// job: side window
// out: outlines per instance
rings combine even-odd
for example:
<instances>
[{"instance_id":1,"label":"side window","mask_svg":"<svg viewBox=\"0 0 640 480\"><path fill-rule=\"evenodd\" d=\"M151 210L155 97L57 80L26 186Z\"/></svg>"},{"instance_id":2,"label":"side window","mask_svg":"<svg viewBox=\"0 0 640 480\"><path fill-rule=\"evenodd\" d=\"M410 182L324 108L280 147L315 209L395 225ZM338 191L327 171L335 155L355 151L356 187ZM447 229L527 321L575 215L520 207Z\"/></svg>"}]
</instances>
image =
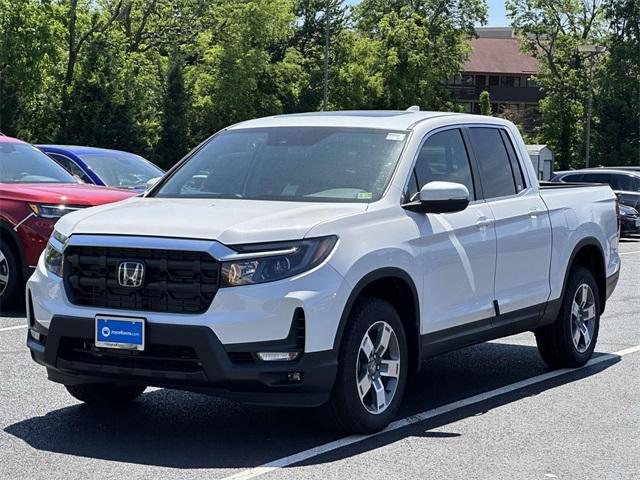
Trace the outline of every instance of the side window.
<instances>
[{"instance_id":1,"label":"side window","mask_svg":"<svg viewBox=\"0 0 640 480\"><path fill-rule=\"evenodd\" d=\"M54 153L47 153L57 163L68 171L73 175L79 178L85 183L94 184L90 177L83 172L71 159L63 155Z\"/></svg>"},{"instance_id":2,"label":"side window","mask_svg":"<svg viewBox=\"0 0 640 480\"><path fill-rule=\"evenodd\" d=\"M469 132L474 152L478 163L481 177L484 195L486 199L501 197L515 194L517 192L511 165L504 143L501 137L500 130L496 128L480 127L470 127Z\"/></svg>"},{"instance_id":3,"label":"side window","mask_svg":"<svg viewBox=\"0 0 640 480\"><path fill-rule=\"evenodd\" d=\"M627 191L633 191L632 182L633 178L629 175L623 174L613 174L609 183L612 189L616 190Z\"/></svg>"},{"instance_id":4,"label":"side window","mask_svg":"<svg viewBox=\"0 0 640 480\"><path fill-rule=\"evenodd\" d=\"M426 184L433 181L445 181L463 184L467 187L471 200L475 199L474 183L467 151L461 133L459 129L452 129L437 133L428 138L421 148L410 183L409 194L409 200Z\"/></svg>"},{"instance_id":5,"label":"side window","mask_svg":"<svg viewBox=\"0 0 640 480\"><path fill-rule=\"evenodd\" d=\"M608 184L611 186L613 183L611 178L611 174L605 173L585 173L583 178L583 182L588 183L603 183Z\"/></svg>"},{"instance_id":6,"label":"side window","mask_svg":"<svg viewBox=\"0 0 640 480\"><path fill-rule=\"evenodd\" d=\"M584 175L580 174L570 174L562 177L561 180L563 182L567 182L571 183L572 182L579 183L584 181Z\"/></svg>"},{"instance_id":7,"label":"side window","mask_svg":"<svg viewBox=\"0 0 640 480\"><path fill-rule=\"evenodd\" d=\"M519 192L525 189L526 185L522 168L518 160L518 157L511 141L507 133L503 130L500 131L504 143L508 153L509 158L516 187L516 191Z\"/></svg>"}]
</instances>

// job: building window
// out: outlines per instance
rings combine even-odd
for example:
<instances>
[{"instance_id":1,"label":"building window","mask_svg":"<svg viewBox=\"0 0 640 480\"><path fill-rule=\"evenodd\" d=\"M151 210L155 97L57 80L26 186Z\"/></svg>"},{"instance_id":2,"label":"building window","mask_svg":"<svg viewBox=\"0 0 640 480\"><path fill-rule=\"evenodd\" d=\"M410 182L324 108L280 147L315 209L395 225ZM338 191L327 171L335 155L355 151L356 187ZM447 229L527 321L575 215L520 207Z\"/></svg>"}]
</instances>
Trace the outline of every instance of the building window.
<instances>
[{"instance_id":1,"label":"building window","mask_svg":"<svg viewBox=\"0 0 640 480\"><path fill-rule=\"evenodd\" d=\"M476 75L475 78L475 85L478 86L485 86L486 84L486 75Z\"/></svg>"},{"instance_id":2,"label":"building window","mask_svg":"<svg viewBox=\"0 0 640 480\"><path fill-rule=\"evenodd\" d=\"M503 76L500 78L501 82L501 86L506 87L520 87L520 77L514 76Z\"/></svg>"},{"instance_id":3,"label":"building window","mask_svg":"<svg viewBox=\"0 0 640 480\"><path fill-rule=\"evenodd\" d=\"M538 86L537 82L531 77L528 77L526 81L526 86L529 88L537 88Z\"/></svg>"},{"instance_id":4,"label":"building window","mask_svg":"<svg viewBox=\"0 0 640 480\"><path fill-rule=\"evenodd\" d=\"M474 76L472 75L462 75L462 84L466 86L473 86L474 84Z\"/></svg>"},{"instance_id":5,"label":"building window","mask_svg":"<svg viewBox=\"0 0 640 480\"><path fill-rule=\"evenodd\" d=\"M498 86L500 82L499 81L499 76L489 76L489 85L492 86Z\"/></svg>"}]
</instances>

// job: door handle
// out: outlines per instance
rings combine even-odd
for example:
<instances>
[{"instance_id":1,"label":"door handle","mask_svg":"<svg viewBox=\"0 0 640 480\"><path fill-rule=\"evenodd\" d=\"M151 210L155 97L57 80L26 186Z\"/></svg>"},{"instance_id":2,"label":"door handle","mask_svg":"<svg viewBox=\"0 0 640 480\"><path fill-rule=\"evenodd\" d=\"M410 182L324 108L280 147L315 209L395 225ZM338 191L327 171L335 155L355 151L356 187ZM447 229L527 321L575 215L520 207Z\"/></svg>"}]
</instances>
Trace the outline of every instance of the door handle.
<instances>
[{"instance_id":1,"label":"door handle","mask_svg":"<svg viewBox=\"0 0 640 480\"><path fill-rule=\"evenodd\" d=\"M529 210L529 214L531 218L537 218L538 213L539 211L538 207L530 207Z\"/></svg>"},{"instance_id":2,"label":"door handle","mask_svg":"<svg viewBox=\"0 0 640 480\"><path fill-rule=\"evenodd\" d=\"M482 228L490 226L493 222L493 219L486 217L482 216L477 219L476 224L477 227Z\"/></svg>"}]
</instances>

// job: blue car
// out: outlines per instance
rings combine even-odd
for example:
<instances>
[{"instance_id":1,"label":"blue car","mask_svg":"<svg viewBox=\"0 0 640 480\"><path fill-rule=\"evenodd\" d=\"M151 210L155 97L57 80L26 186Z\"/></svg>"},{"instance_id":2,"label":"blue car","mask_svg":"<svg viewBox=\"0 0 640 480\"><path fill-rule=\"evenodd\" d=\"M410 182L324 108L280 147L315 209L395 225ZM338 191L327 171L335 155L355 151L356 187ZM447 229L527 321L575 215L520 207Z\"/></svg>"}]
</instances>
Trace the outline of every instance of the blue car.
<instances>
[{"instance_id":1,"label":"blue car","mask_svg":"<svg viewBox=\"0 0 640 480\"><path fill-rule=\"evenodd\" d=\"M140 156L122 151L99 148L79 146L49 145L35 145L42 151L79 179L85 183L139 191L145 191L148 181L164 176L164 171L152 163Z\"/></svg>"}]
</instances>

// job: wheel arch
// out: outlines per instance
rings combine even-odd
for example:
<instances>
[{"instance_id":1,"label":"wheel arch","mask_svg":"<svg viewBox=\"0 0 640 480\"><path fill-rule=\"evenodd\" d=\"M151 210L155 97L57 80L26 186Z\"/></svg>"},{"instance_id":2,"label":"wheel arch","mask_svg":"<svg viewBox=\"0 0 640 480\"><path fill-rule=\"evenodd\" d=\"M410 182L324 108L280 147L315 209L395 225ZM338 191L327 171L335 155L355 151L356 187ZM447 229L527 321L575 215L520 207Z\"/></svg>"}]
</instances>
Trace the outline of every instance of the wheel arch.
<instances>
[{"instance_id":1,"label":"wheel arch","mask_svg":"<svg viewBox=\"0 0 640 480\"><path fill-rule=\"evenodd\" d=\"M342 313L336 336L334 340L334 350L339 350L343 334L353 307L360 298L369 297L379 298L388 302L396 308L405 328L409 350L410 371L416 371L420 368L421 353L420 330L420 308L418 292L412 277L405 271L396 267L383 267L370 272L360 279L356 284L348 298Z\"/></svg>"},{"instance_id":2,"label":"wheel arch","mask_svg":"<svg viewBox=\"0 0 640 480\"><path fill-rule=\"evenodd\" d=\"M23 249L19 238L17 234L10 225L4 221L0 220L0 236L5 242L5 238L8 238L10 243L18 255L18 258L20 262L20 268L23 268L26 264L26 260L25 253Z\"/></svg>"},{"instance_id":3,"label":"wheel arch","mask_svg":"<svg viewBox=\"0 0 640 480\"><path fill-rule=\"evenodd\" d=\"M565 273L561 298L564 298L571 270L576 266L582 266L592 273L596 281L598 288L598 294L600 302L600 314L604 313L606 301L606 268L604 252L600 243L595 237L586 237L579 241L574 248L570 256Z\"/></svg>"}]
</instances>

